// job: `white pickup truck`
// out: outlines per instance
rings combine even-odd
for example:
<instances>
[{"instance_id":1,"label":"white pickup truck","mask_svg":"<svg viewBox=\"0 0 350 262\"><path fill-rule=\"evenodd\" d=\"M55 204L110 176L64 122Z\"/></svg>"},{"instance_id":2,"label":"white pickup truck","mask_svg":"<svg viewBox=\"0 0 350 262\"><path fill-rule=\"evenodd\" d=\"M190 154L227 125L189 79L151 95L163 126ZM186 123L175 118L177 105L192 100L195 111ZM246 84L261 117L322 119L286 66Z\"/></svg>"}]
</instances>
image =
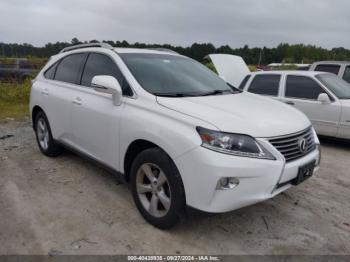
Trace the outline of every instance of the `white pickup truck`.
<instances>
[{"instance_id":1,"label":"white pickup truck","mask_svg":"<svg viewBox=\"0 0 350 262\"><path fill-rule=\"evenodd\" d=\"M312 64L310 67L309 71L329 72L339 76L341 78L350 83L350 61L320 61L322 62L317 62Z\"/></svg>"}]
</instances>

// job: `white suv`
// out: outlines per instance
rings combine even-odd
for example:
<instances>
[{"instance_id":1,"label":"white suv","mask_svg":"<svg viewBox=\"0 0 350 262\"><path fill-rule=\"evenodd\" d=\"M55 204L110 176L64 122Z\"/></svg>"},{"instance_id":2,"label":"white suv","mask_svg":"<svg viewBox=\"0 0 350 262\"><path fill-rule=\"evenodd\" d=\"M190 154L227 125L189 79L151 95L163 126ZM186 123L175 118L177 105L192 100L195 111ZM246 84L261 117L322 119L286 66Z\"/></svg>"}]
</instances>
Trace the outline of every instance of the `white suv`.
<instances>
[{"instance_id":1,"label":"white suv","mask_svg":"<svg viewBox=\"0 0 350 262\"><path fill-rule=\"evenodd\" d=\"M305 115L287 105L252 94L244 93L231 86L198 62L170 51L113 48L105 44L93 44L67 48L57 55L53 56L33 82L30 105L34 129L40 150L47 156L58 156L64 146L75 150L101 163L124 177L129 184L137 207L145 219L159 228L167 228L176 224L187 206L208 212L223 212L232 210L270 198L310 177L318 167L320 159L319 142L314 130Z\"/></svg>"}]
</instances>

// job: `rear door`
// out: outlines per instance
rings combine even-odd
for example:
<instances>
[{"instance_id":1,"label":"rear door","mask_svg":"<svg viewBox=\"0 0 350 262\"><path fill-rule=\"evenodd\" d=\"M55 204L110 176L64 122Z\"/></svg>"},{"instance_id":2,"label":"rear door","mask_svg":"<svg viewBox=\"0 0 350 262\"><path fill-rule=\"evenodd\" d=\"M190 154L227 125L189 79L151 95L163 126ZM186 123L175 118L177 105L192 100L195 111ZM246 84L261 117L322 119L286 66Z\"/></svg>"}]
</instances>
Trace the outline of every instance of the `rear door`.
<instances>
[{"instance_id":1,"label":"rear door","mask_svg":"<svg viewBox=\"0 0 350 262\"><path fill-rule=\"evenodd\" d=\"M91 87L92 78L97 75L107 75L115 77L119 82L123 89L123 93L126 95L130 94L130 90L121 72L111 57L101 53L90 53L87 59L82 75L81 80L80 93L74 99L72 110L72 122L73 140L76 147L81 151L102 162L115 169L118 169L119 127L120 114L122 113L123 105L119 106L113 105L112 96L94 91Z\"/></svg>"},{"instance_id":2,"label":"rear door","mask_svg":"<svg viewBox=\"0 0 350 262\"><path fill-rule=\"evenodd\" d=\"M54 138L67 143L70 144L71 138L71 125L70 121L71 105L71 99L77 91L76 90L81 70L87 54L80 53L66 56L57 62L44 72L44 77L45 79L43 83L40 87L46 114L49 120L51 128Z\"/></svg>"},{"instance_id":3,"label":"rear door","mask_svg":"<svg viewBox=\"0 0 350 262\"><path fill-rule=\"evenodd\" d=\"M283 101L296 107L307 115L315 128L318 134L322 135L333 136L337 136L339 119L341 112L341 104L330 94L314 79L308 76L296 75L287 75L286 78ZM323 104L317 100L320 93L327 93L333 101L329 104Z\"/></svg>"},{"instance_id":4,"label":"rear door","mask_svg":"<svg viewBox=\"0 0 350 262\"><path fill-rule=\"evenodd\" d=\"M277 99L279 99L280 95L282 74L256 74L251 81L246 91L256 94L266 96Z\"/></svg>"}]
</instances>

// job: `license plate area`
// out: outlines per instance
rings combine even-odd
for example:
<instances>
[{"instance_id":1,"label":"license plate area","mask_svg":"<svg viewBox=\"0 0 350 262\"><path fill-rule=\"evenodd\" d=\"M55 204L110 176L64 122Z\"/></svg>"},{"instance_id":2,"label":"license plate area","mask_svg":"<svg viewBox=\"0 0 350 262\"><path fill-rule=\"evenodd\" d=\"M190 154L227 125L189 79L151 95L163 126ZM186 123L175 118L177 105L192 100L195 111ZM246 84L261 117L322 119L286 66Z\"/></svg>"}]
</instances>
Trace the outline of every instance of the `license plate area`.
<instances>
[{"instance_id":1,"label":"license plate area","mask_svg":"<svg viewBox=\"0 0 350 262\"><path fill-rule=\"evenodd\" d=\"M294 180L293 178L292 184L294 185L298 185L311 177L312 177L314 170L316 162L317 161L314 161L300 167L299 168L298 174L296 178Z\"/></svg>"}]
</instances>

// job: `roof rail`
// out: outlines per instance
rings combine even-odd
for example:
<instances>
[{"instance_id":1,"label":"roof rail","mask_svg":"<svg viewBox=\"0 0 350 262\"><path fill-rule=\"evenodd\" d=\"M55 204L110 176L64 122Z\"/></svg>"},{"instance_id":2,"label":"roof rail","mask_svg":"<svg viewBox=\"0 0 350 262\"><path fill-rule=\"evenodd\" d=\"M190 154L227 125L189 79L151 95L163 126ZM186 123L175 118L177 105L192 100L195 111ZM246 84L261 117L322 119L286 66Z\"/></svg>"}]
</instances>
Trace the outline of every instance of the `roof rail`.
<instances>
[{"instance_id":1,"label":"roof rail","mask_svg":"<svg viewBox=\"0 0 350 262\"><path fill-rule=\"evenodd\" d=\"M175 54L179 54L179 53L173 50L167 48L163 48L159 47L160 48L147 48L148 50L161 51L167 52Z\"/></svg>"},{"instance_id":2,"label":"roof rail","mask_svg":"<svg viewBox=\"0 0 350 262\"><path fill-rule=\"evenodd\" d=\"M83 48L98 47L104 48L112 50L113 48L110 44L106 43L90 43L86 44L80 44L67 47L61 50L60 53L62 53L74 50Z\"/></svg>"}]
</instances>

